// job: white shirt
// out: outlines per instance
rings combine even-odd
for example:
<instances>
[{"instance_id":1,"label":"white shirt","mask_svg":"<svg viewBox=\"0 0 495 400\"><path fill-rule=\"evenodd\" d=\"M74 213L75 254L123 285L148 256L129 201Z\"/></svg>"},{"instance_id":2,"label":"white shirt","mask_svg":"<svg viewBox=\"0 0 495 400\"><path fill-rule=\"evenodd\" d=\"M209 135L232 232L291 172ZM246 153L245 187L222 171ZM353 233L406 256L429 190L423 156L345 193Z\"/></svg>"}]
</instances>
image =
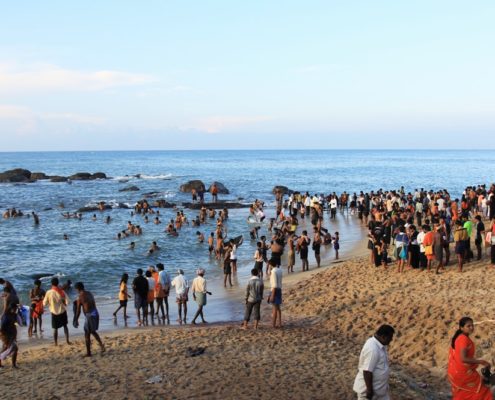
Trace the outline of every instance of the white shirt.
<instances>
[{"instance_id":1,"label":"white shirt","mask_svg":"<svg viewBox=\"0 0 495 400\"><path fill-rule=\"evenodd\" d=\"M271 270L270 277L270 285L271 289L277 288L281 289L282 287L282 280L283 272L281 268L280 267L276 267Z\"/></svg>"},{"instance_id":2,"label":"white shirt","mask_svg":"<svg viewBox=\"0 0 495 400\"><path fill-rule=\"evenodd\" d=\"M337 208L337 199L333 198L330 201L330 207L333 208Z\"/></svg>"},{"instance_id":3,"label":"white shirt","mask_svg":"<svg viewBox=\"0 0 495 400\"><path fill-rule=\"evenodd\" d=\"M417 241L420 246L420 252L423 253L425 252L425 249L423 245L424 238L426 233L422 231L420 232L419 232L417 237Z\"/></svg>"},{"instance_id":4,"label":"white shirt","mask_svg":"<svg viewBox=\"0 0 495 400\"><path fill-rule=\"evenodd\" d=\"M186 293L188 287L188 283L184 276L180 274L173 279L171 284L175 287L177 297L178 296L179 296Z\"/></svg>"},{"instance_id":5,"label":"white shirt","mask_svg":"<svg viewBox=\"0 0 495 400\"><path fill-rule=\"evenodd\" d=\"M372 382L373 384L373 390L376 395L385 395L389 393L389 387L388 382L390 373L390 369L387 351L385 346L378 341L375 337L371 337L366 342L361 352L358 367L358 373L356 376L353 389L356 393L365 393L367 388L364 379L363 371L367 371L372 372L373 376Z\"/></svg>"},{"instance_id":6,"label":"white shirt","mask_svg":"<svg viewBox=\"0 0 495 400\"><path fill-rule=\"evenodd\" d=\"M237 249L237 245L233 244L231 251L230 258L230 260L237 260L237 253L236 255Z\"/></svg>"}]
</instances>

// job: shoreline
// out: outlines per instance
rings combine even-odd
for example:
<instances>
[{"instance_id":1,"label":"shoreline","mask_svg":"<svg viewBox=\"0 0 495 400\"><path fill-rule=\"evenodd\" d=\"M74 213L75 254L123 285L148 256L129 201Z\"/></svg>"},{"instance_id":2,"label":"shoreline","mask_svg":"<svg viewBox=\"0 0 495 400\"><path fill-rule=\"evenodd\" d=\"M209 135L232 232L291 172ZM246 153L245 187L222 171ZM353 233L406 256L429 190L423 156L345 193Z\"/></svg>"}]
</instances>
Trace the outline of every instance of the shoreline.
<instances>
[{"instance_id":1,"label":"shoreline","mask_svg":"<svg viewBox=\"0 0 495 400\"><path fill-rule=\"evenodd\" d=\"M127 313L130 318L127 326L122 325L123 321L122 312L118 316L117 321L120 325L114 325L114 317L109 317L118 305L118 301L107 302L102 305L96 303L100 314L100 328L98 332L102 335L113 337L119 333L127 334L158 329L182 328L186 329L192 327L189 323L184 325L178 324L171 318L169 325L155 323L155 326L141 327L135 326L135 312L132 298L129 302ZM205 308L205 319L209 320L212 308L220 304L221 309L213 315L221 314L226 308L230 309L230 319L215 319L208 323L207 327L242 324L244 309L244 295L245 285L238 284L229 289L227 294L216 300L208 297L208 304ZM339 260L331 259L326 259L319 269L315 264L310 264L310 271L297 271L288 275L285 267L281 267L284 271L283 285L286 292L299 283L325 270L336 267L340 264L365 255L367 238L363 237L350 249L339 254ZM18 341L20 345L20 354L23 349L31 349L53 344L51 332L51 314L46 310L43 320L44 333L43 337L27 338L27 327L22 327L22 331L18 329ZM75 332L72 326L72 312L68 306L69 322L69 332L71 341L83 338L82 322L85 316L80 316L80 327ZM190 321L196 310L196 305L191 295L188 305L188 321ZM224 289L220 282L208 282L209 290L213 290ZM169 311L176 312L175 295L170 295L169 300ZM269 287L269 280L265 277L265 298ZM63 331L59 331L59 342L64 343ZM284 253L283 261L286 257L286 253ZM76 299L73 294L71 300ZM360 226L362 231L365 227Z\"/></svg>"}]
</instances>

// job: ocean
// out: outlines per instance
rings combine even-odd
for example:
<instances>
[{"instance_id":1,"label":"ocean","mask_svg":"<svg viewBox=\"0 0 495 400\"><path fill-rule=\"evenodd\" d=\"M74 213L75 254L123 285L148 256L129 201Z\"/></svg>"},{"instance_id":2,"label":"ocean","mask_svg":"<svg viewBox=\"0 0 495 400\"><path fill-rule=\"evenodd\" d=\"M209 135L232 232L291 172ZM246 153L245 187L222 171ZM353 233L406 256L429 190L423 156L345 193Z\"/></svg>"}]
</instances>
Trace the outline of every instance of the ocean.
<instances>
[{"instance_id":1,"label":"ocean","mask_svg":"<svg viewBox=\"0 0 495 400\"><path fill-rule=\"evenodd\" d=\"M179 193L179 185L193 179L200 179L208 186L213 181L221 181L230 191L230 195L220 195L220 199L248 203L261 198L267 205L266 215L271 218L275 214L272 188L276 185L285 185L291 189L311 193L354 192L405 187L406 192L418 188L445 189L459 198L465 186L495 182L495 151L409 150L329 150L295 151L252 150L248 151L223 150L216 151L56 152L0 153L0 172L17 167L53 175L70 175L80 172L103 172L111 179L88 181L75 181L71 184L40 181L34 183L0 184L0 210L15 207L26 213L36 210L42 223L35 227L32 218L0 219L0 276L12 282L25 300L35 274L46 274L44 282L47 289L51 275L58 275L63 280L82 281L96 296L99 302L113 303L117 297L119 280L122 272L128 272L132 278L136 270L161 261L172 275L181 267L191 281L198 266L206 269L206 278L215 289L213 299L229 299L229 290L220 285L223 275L219 263L208 256L207 245L197 243L195 231L200 230L207 236L214 230L214 219L198 229L190 226L182 229L177 238L167 237L164 231L167 221L175 216L176 209L160 209L162 224L144 223L142 216L130 216L130 210L117 208L97 213L97 221L90 220L93 213L85 213L82 220L62 218L62 213L104 201L110 204L127 203L130 207L147 192L160 192L159 197L176 204L190 201L190 194ZM234 283L243 286L250 274L256 243L250 239L247 222L248 208L232 210L227 224L229 237L244 235L244 243L239 249L239 271ZM323 225L333 232L339 230L343 255L361 240L365 233L356 219L339 213L337 221L331 223L327 217ZM142 236L116 240L116 234L126 228L128 221L141 225L144 231ZM158 254L148 258L145 253L154 239L162 249ZM327 248L322 255L324 259L334 258L333 249ZM132 192L118 191L130 185L136 185L141 190ZM197 211L185 209L190 221L197 215ZM137 243L134 251L127 249L131 239ZM227 319L220 311L213 319ZM112 217L109 225L103 221L108 215ZM62 240L63 234L69 235L69 241ZM300 262L296 261L296 269L300 271ZM260 234L268 234L264 226ZM238 313L238 307L230 313Z\"/></svg>"}]
</instances>

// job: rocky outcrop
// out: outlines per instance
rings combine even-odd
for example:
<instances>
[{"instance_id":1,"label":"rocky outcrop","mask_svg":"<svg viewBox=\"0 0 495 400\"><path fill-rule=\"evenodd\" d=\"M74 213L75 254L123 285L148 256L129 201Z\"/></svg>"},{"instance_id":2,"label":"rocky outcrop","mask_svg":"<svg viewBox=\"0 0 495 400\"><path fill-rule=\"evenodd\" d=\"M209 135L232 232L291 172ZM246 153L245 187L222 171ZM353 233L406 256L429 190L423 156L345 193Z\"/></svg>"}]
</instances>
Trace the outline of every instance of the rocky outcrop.
<instances>
[{"instance_id":1,"label":"rocky outcrop","mask_svg":"<svg viewBox=\"0 0 495 400\"><path fill-rule=\"evenodd\" d=\"M30 171L25 169L17 168L18 169L9 170L2 173L0 173L0 182L4 183L21 182L30 182L31 180L31 173Z\"/></svg>"},{"instance_id":2,"label":"rocky outcrop","mask_svg":"<svg viewBox=\"0 0 495 400\"><path fill-rule=\"evenodd\" d=\"M208 189L208 192L212 193L211 192L213 184L215 184L216 185L218 190L218 194L227 194L231 193L229 191L222 183L214 181L210 186Z\"/></svg>"},{"instance_id":3,"label":"rocky outcrop","mask_svg":"<svg viewBox=\"0 0 495 400\"><path fill-rule=\"evenodd\" d=\"M42 172L33 172L32 174L31 172L30 179L33 180L42 180L49 179L49 176Z\"/></svg>"},{"instance_id":4,"label":"rocky outcrop","mask_svg":"<svg viewBox=\"0 0 495 400\"><path fill-rule=\"evenodd\" d=\"M101 172L97 172L93 174L92 174L90 179L107 179L107 177L105 173Z\"/></svg>"},{"instance_id":5,"label":"rocky outcrop","mask_svg":"<svg viewBox=\"0 0 495 400\"><path fill-rule=\"evenodd\" d=\"M79 172L70 176L69 175L69 179L74 180L90 180L92 175L90 173L86 172Z\"/></svg>"},{"instance_id":6,"label":"rocky outcrop","mask_svg":"<svg viewBox=\"0 0 495 400\"><path fill-rule=\"evenodd\" d=\"M69 179L67 177L59 176L50 176L50 182L54 182L57 183L61 182L65 182Z\"/></svg>"},{"instance_id":7,"label":"rocky outcrop","mask_svg":"<svg viewBox=\"0 0 495 400\"><path fill-rule=\"evenodd\" d=\"M155 207L164 208L174 208L176 205L172 203L170 203L163 199L158 199L154 201L152 205Z\"/></svg>"},{"instance_id":8,"label":"rocky outcrop","mask_svg":"<svg viewBox=\"0 0 495 400\"><path fill-rule=\"evenodd\" d=\"M100 207L98 206L86 206L78 209L77 212L88 212L101 211ZM113 208L109 205L105 205L107 204L103 205L103 209L107 210Z\"/></svg>"},{"instance_id":9,"label":"rocky outcrop","mask_svg":"<svg viewBox=\"0 0 495 400\"><path fill-rule=\"evenodd\" d=\"M272 193L275 194L278 192L280 192L283 194L290 194L294 193L294 191L285 186L279 185L278 186L274 186L273 190L272 188Z\"/></svg>"},{"instance_id":10,"label":"rocky outcrop","mask_svg":"<svg viewBox=\"0 0 495 400\"><path fill-rule=\"evenodd\" d=\"M179 190L184 193L189 193L194 189L197 191L205 191L205 187L204 183L200 180L191 180L180 186Z\"/></svg>"},{"instance_id":11,"label":"rocky outcrop","mask_svg":"<svg viewBox=\"0 0 495 400\"><path fill-rule=\"evenodd\" d=\"M124 192L135 191L139 191L140 189L139 187L135 186L129 186L121 189L119 189L119 192Z\"/></svg>"}]
</instances>

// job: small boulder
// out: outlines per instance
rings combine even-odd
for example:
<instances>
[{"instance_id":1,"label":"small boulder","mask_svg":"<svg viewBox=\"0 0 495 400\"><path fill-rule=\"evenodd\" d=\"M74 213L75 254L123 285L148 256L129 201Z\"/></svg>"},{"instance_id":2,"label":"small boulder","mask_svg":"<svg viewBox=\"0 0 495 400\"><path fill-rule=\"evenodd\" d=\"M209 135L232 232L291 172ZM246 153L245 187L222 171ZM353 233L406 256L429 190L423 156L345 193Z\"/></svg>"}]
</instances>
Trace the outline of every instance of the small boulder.
<instances>
[{"instance_id":1,"label":"small boulder","mask_svg":"<svg viewBox=\"0 0 495 400\"><path fill-rule=\"evenodd\" d=\"M200 180L192 180L180 186L179 190L184 193L189 193L194 189L197 191L205 191L205 187L204 183Z\"/></svg>"},{"instance_id":2,"label":"small boulder","mask_svg":"<svg viewBox=\"0 0 495 400\"><path fill-rule=\"evenodd\" d=\"M0 173L0 182L6 183L15 182L29 182L31 178L31 173L30 171L25 169L17 168L18 169L9 170L2 173Z\"/></svg>"},{"instance_id":3,"label":"small boulder","mask_svg":"<svg viewBox=\"0 0 495 400\"><path fill-rule=\"evenodd\" d=\"M107 179L107 177L105 173L99 172L97 172L91 175L91 179Z\"/></svg>"},{"instance_id":4,"label":"small boulder","mask_svg":"<svg viewBox=\"0 0 495 400\"><path fill-rule=\"evenodd\" d=\"M69 179L67 177L59 176L50 176L50 182L54 182L58 183L61 182L65 182Z\"/></svg>"},{"instance_id":5,"label":"small boulder","mask_svg":"<svg viewBox=\"0 0 495 400\"><path fill-rule=\"evenodd\" d=\"M138 191L140 190L139 187L135 186L130 186L123 188L118 191L121 192L125 192L134 191Z\"/></svg>"},{"instance_id":6,"label":"small boulder","mask_svg":"<svg viewBox=\"0 0 495 400\"><path fill-rule=\"evenodd\" d=\"M158 199L153 202L153 206L155 207L164 208L174 208L176 205L172 203L170 203L163 199Z\"/></svg>"},{"instance_id":7,"label":"small boulder","mask_svg":"<svg viewBox=\"0 0 495 400\"><path fill-rule=\"evenodd\" d=\"M30 179L35 181L36 180L44 180L49 178L45 173L41 172L34 172L30 174Z\"/></svg>"},{"instance_id":8,"label":"small boulder","mask_svg":"<svg viewBox=\"0 0 495 400\"><path fill-rule=\"evenodd\" d=\"M285 186L280 185L277 185L272 189L272 193L275 194L278 192L280 192L285 195L294 193L294 191Z\"/></svg>"},{"instance_id":9,"label":"small boulder","mask_svg":"<svg viewBox=\"0 0 495 400\"><path fill-rule=\"evenodd\" d=\"M69 179L74 180L87 180L91 179L91 174L86 172L80 172L73 175L69 176Z\"/></svg>"},{"instance_id":10,"label":"small boulder","mask_svg":"<svg viewBox=\"0 0 495 400\"><path fill-rule=\"evenodd\" d=\"M216 185L218 190L218 194L228 194L230 193L228 189L221 183L216 181L214 181L210 186L208 189L208 192L212 193L211 192L213 184L215 184Z\"/></svg>"}]
</instances>

